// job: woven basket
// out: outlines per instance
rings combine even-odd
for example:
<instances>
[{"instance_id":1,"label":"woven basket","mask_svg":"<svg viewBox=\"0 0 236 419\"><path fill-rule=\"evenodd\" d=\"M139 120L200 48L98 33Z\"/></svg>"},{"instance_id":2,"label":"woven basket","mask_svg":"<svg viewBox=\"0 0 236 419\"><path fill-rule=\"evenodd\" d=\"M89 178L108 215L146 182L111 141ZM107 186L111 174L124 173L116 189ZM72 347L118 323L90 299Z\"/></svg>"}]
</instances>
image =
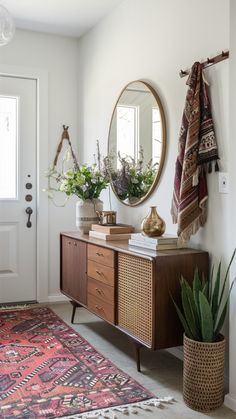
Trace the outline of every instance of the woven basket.
<instances>
[{"instance_id":1,"label":"woven basket","mask_svg":"<svg viewBox=\"0 0 236 419\"><path fill-rule=\"evenodd\" d=\"M194 341L184 336L184 363L183 386L183 395L186 405L195 410L205 412L219 408L222 404L224 399L224 368L225 346L225 339L221 334L219 342L210 343Z\"/></svg>"}]
</instances>

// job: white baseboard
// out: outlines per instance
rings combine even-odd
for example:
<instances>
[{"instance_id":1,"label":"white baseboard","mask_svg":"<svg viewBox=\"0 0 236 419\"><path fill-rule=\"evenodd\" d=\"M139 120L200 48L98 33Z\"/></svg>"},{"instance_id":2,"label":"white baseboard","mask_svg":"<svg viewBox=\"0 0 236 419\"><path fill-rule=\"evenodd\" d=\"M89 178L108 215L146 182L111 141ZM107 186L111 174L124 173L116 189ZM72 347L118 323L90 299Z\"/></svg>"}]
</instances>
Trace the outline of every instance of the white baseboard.
<instances>
[{"instance_id":1,"label":"white baseboard","mask_svg":"<svg viewBox=\"0 0 236 419\"><path fill-rule=\"evenodd\" d=\"M51 303L66 302L70 301L65 295L59 294L55 294L57 295L49 295L48 298L48 302Z\"/></svg>"},{"instance_id":2,"label":"white baseboard","mask_svg":"<svg viewBox=\"0 0 236 419\"><path fill-rule=\"evenodd\" d=\"M234 398L229 394L228 393L225 397L224 402L225 406L236 412L236 398Z\"/></svg>"},{"instance_id":3,"label":"white baseboard","mask_svg":"<svg viewBox=\"0 0 236 419\"><path fill-rule=\"evenodd\" d=\"M175 347L167 349L167 351L182 361L183 361L183 347L181 346L179 347Z\"/></svg>"}]
</instances>

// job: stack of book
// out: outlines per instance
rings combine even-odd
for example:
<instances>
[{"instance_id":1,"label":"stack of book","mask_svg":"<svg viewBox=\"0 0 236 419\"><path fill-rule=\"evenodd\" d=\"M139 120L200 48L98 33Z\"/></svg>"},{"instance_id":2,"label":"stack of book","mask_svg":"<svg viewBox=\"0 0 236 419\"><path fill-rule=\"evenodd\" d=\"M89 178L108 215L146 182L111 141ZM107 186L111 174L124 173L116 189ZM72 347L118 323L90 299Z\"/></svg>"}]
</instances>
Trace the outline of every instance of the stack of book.
<instances>
[{"instance_id":1,"label":"stack of book","mask_svg":"<svg viewBox=\"0 0 236 419\"><path fill-rule=\"evenodd\" d=\"M112 240L124 240L129 241L127 240L131 238L131 234L134 230L133 226L129 225L121 224L112 225L114 226L96 224L92 224L91 229L89 233L89 236L95 238L103 240L111 241Z\"/></svg>"},{"instance_id":2,"label":"stack of book","mask_svg":"<svg viewBox=\"0 0 236 419\"><path fill-rule=\"evenodd\" d=\"M131 234L129 241L128 240L129 245L148 249L155 250L162 250L175 249L179 246L177 244L178 240L178 237L174 235L166 235L168 234L158 237L151 237L145 236L141 233L133 233L135 234Z\"/></svg>"}]
</instances>

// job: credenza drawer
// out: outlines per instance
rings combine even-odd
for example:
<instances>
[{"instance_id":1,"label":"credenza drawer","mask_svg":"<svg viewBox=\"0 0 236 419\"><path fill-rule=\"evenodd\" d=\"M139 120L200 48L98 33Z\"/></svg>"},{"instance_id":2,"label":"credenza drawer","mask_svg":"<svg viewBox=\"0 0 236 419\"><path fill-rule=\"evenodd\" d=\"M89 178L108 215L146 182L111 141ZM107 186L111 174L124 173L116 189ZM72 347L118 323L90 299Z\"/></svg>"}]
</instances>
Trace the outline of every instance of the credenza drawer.
<instances>
[{"instance_id":1,"label":"credenza drawer","mask_svg":"<svg viewBox=\"0 0 236 419\"><path fill-rule=\"evenodd\" d=\"M112 323L114 323L114 305L107 303L100 299L89 293L88 296L88 309L90 310L104 319Z\"/></svg>"},{"instance_id":2,"label":"credenza drawer","mask_svg":"<svg viewBox=\"0 0 236 419\"><path fill-rule=\"evenodd\" d=\"M88 244L88 259L100 263L109 267L114 267L114 262L115 256L114 258L115 253L113 250L104 248L99 246Z\"/></svg>"},{"instance_id":3,"label":"credenza drawer","mask_svg":"<svg viewBox=\"0 0 236 419\"><path fill-rule=\"evenodd\" d=\"M88 277L90 277L100 281L105 284L109 285L114 286L114 277L115 277L113 268L106 266L90 260L88 260L88 270L87 268Z\"/></svg>"},{"instance_id":4,"label":"credenza drawer","mask_svg":"<svg viewBox=\"0 0 236 419\"><path fill-rule=\"evenodd\" d=\"M114 287L110 286L111 285L106 285L103 283L101 283L101 282L91 278L88 278L88 293L94 296L99 298L104 301L112 305L114 305Z\"/></svg>"}]
</instances>

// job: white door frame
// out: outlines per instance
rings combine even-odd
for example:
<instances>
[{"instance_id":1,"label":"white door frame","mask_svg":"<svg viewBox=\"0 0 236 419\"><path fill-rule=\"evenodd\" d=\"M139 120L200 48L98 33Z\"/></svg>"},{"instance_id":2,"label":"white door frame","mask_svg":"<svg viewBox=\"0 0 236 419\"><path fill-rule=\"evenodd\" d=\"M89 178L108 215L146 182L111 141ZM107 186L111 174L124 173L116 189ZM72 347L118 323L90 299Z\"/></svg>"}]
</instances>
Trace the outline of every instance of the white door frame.
<instances>
[{"instance_id":1,"label":"white door frame","mask_svg":"<svg viewBox=\"0 0 236 419\"><path fill-rule=\"evenodd\" d=\"M37 91L37 131L36 135L37 143L37 196L36 200L37 216L37 225L36 229L37 233L36 252L37 267L36 268L37 294L37 302L48 302L48 290L49 286L48 279L48 195L42 190L48 188L48 182L46 176L43 175L48 169L48 72L43 69L31 68L3 65L0 64L0 75L17 78L32 79L36 81Z\"/></svg>"}]
</instances>

